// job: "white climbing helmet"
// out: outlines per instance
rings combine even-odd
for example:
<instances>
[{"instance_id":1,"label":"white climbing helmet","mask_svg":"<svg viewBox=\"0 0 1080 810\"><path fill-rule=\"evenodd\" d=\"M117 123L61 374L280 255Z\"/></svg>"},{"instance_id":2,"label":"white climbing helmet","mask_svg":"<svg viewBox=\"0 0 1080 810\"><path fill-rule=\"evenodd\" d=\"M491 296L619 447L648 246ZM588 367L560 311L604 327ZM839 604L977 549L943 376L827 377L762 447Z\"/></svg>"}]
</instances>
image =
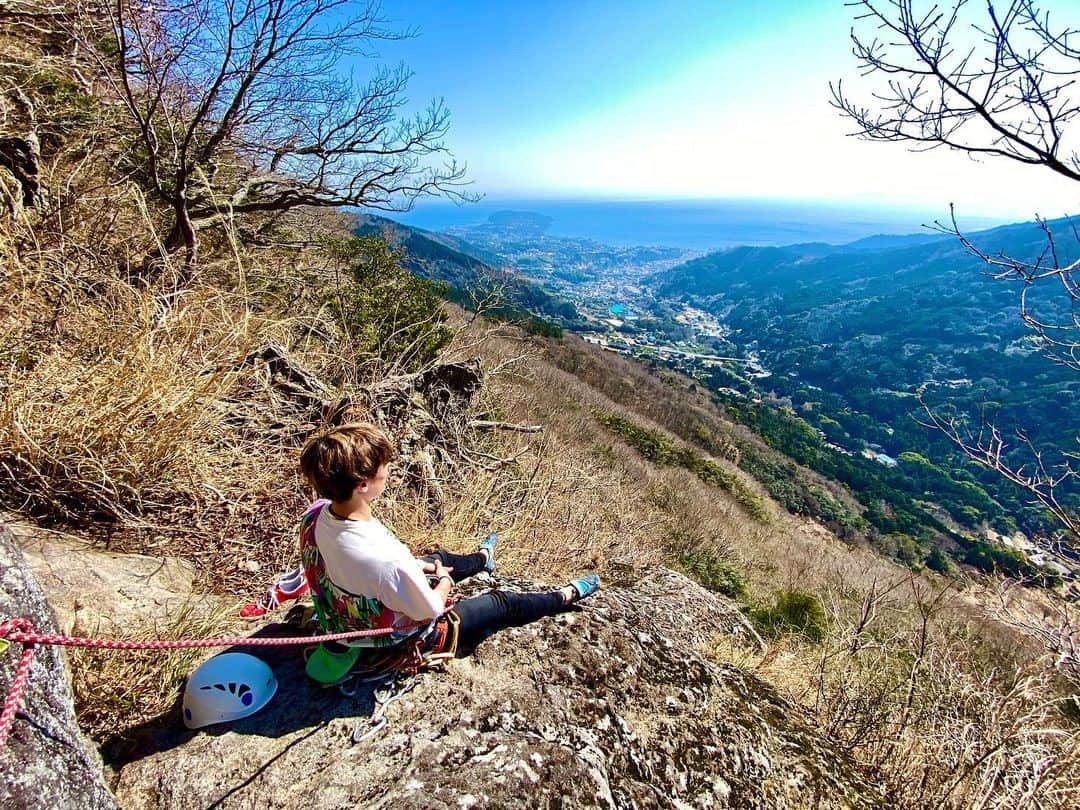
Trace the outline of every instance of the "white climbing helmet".
<instances>
[{"instance_id":1,"label":"white climbing helmet","mask_svg":"<svg viewBox=\"0 0 1080 810\"><path fill-rule=\"evenodd\" d=\"M189 678L185 688L183 703L184 724L191 729L250 716L267 704L276 692L277 682L270 667L260 659L244 653L224 653L211 658L198 667Z\"/></svg>"}]
</instances>

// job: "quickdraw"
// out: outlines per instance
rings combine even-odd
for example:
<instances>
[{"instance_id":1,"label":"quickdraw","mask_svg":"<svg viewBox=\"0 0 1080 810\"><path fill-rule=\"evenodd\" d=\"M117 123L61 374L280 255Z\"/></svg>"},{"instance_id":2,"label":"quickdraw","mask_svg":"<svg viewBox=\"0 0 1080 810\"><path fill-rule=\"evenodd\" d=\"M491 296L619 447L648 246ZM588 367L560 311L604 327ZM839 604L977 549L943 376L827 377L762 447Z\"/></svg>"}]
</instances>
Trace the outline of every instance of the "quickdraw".
<instances>
[{"instance_id":1,"label":"quickdraw","mask_svg":"<svg viewBox=\"0 0 1080 810\"><path fill-rule=\"evenodd\" d=\"M420 644L414 646L412 654L404 656L393 666L375 671L361 667L356 670L353 676L339 686L341 693L348 697L355 697L361 684L378 683L373 693L375 707L371 717L358 721L351 736L355 745L375 737L389 727L385 713L387 708L413 689L419 681L419 670L443 665L455 657L459 638L460 620L455 612L450 611L445 614L446 621L438 626L436 636L431 643L431 649L425 652L420 649Z\"/></svg>"},{"instance_id":2,"label":"quickdraw","mask_svg":"<svg viewBox=\"0 0 1080 810\"><path fill-rule=\"evenodd\" d=\"M358 744L374 737L387 728L388 722L385 713L388 707L413 689L418 681L418 676L414 674L406 675L395 674L374 691L375 708L370 718L358 722L353 731L352 740L354 744Z\"/></svg>"}]
</instances>

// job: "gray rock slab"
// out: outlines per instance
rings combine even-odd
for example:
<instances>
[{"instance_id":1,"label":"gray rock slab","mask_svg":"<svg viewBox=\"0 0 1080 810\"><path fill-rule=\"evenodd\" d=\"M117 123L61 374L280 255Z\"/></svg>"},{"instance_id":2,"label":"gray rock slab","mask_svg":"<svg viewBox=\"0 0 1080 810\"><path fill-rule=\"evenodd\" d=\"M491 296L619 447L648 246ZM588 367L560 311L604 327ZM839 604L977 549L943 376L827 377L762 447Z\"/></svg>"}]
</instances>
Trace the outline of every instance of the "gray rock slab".
<instances>
[{"instance_id":1,"label":"gray rock slab","mask_svg":"<svg viewBox=\"0 0 1080 810\"><path fill-rule=\"evenodd\" d=\"M37 579L63 630L81 635L114 635L132 627L145 628L165 621L181 607L197 611L210 611L222 603L220 598L196 594L195 569L185 561L175 558L113 552L94 547L80 538L62 533L13 524L12 530L27 562Z\"/></svg>"},{"instance_id":2,"label":"gray rock slab","mask_svg":"<svg viewBox=\"0 0 1080 810\"><path fill-rule=\"evenodd\" d=\"M115 803L102 778L102 765L96 751L86 743L76 723L68 676L59 647L39 646L36 650L22 704L5 747L0 753L0 808L69 808L81 810L116 807ZM9 529L0 523L0 620L16 617L29 618L41 632L57 632L56 625L44 595L16 545ZM14 643L6 654L0 655L0 697L8 695L21 648Z\"/></svg>"}]
</instances>

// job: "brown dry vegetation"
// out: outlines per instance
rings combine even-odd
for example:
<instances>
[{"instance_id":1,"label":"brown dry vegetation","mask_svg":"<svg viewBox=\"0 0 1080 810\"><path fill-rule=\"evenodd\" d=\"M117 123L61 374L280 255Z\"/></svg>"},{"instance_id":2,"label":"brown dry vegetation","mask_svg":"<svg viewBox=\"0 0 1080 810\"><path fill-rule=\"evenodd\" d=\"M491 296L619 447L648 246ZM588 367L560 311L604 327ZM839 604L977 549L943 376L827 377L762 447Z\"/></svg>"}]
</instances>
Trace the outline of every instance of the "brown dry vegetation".
<instances>
[{"instance_id":1,"label":"brown dry vegetation","mask_svg":"<svg viewBox=\"0 0 1080 810\"><path fill-rule=\"evenodd\" d=\"M463 551L492 528L501 532L500 570L551 582L594 567L613 585L654 564L682 565L702 559L747 581L743 604L751 616L770 607L777 593L811 593L823 606L824 637L816 642L799 633L779 633L764 650L720 638L711 654L736 662L778 685L885 786L898 807L1077 806L1080 787L1079 729L1050 662L1002 624L991 622L975 587L906 569L781 509L731 462L734 445L759 440L724 418L688 381L592 349L574 338L544 342L453 312L454 338L441 360L480 357L487 376L469 416L543 426L543 433L481 432L456 423L451 455L421 487L399 468L381 508L382 517L418 551L436 545ZM400 370L394 357L366 356L362 364L342 350L353 338L318 290L339 285L344 266L317 236L343 236L348 221L337 215L296 212L274 223L272 239L257 246L226 225L205 236L193 282L173 287L168 266L154 286L133 283L128 272L162 236L162 215L120 168L125 164L123 122L75 55L0 37L2 62L21 66L4 90L31 96L39 123L78 120L78 125L54 126L42 147L39 179L46 194L36 211L13 204L0 217L0 482L3 506L31 519L68 522L118 549L186 557L217 592L253 595L296 558L292 523L308 497L295 474L297 446L318 425L249 355L269 343L282 346L291 362L322 380L332 396L350 399L354 417L376 416L368 393ZM83 720L102 735L104 711L121 710L129 727L169 706L190 659L106 661L98 654L73 658ZM677 441L713 448L714 462L764 500L765 519L754 518L729 493L682 468L654 465L597 421L597 412L618 414ZM56 72L68 96L32 83L33 69ZM854 509L843 489L802 469L801 474ZM2 123L12 132L27 124L9 104ZM209 630L184 624L175 633ZM240 567L258 561L262 574Z\"/></svg>"}]
</instances>

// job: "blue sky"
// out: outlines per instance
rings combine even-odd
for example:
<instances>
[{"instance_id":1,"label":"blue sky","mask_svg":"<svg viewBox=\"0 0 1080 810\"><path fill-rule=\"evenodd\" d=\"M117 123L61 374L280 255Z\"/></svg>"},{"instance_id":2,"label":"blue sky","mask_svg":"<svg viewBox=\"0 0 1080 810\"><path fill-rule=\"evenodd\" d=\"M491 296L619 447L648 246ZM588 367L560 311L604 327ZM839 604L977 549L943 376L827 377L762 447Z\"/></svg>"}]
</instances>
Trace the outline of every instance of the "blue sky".
<instances>
[{"instance_id":1,"label":"blue sky","mask_svg":"<svg viewBox=\"0 0 1080 810\"><path fill-rule=\"evenodd\" d=\"M711 2L450 2L446 0L384 0L384 13L402 27L418 28L417 38L380 45L380 57L389 63L404 60L415 73L408 92L415 108L441 96L452 112L450 148L467 165L476 190L491 197L588 197L608 199L746 198L816 200L942 212L954 201L962 214L1026 219L1036 213L1055 217L1075 210L1080 188L1047 172L997 161L976 163L964 155L941 152L912 154L899 144L868 144L845 136L851 127L828 105L830 79L858 80L848 40L852 12L839 0L715 0Z\"/></svg>"}]
</instances>

